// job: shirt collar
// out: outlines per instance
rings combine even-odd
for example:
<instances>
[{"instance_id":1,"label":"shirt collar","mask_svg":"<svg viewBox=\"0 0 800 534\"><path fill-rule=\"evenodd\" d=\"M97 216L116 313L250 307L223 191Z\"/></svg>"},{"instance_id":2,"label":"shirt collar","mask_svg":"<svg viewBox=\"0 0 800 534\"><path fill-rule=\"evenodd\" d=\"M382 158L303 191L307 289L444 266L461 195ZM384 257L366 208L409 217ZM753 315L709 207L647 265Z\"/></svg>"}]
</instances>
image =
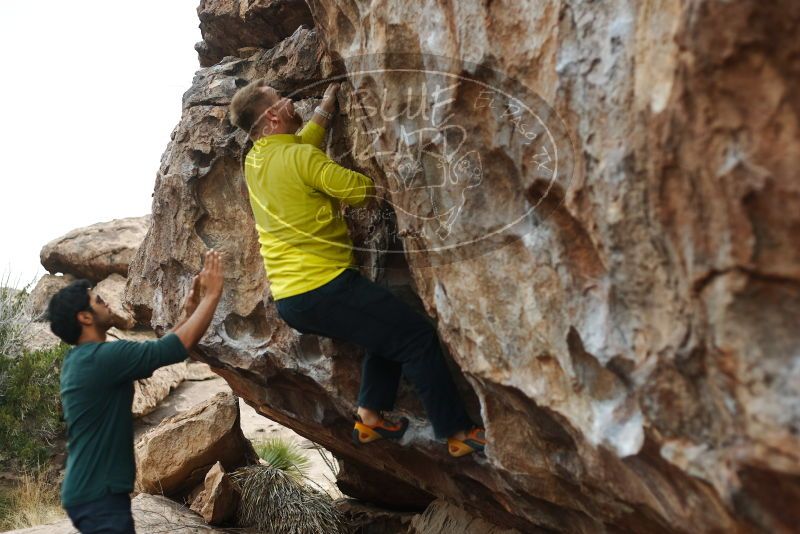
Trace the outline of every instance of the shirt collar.
<instances>
[{"instance_id":1,"label":"shirt collar","mask_svg":"<svg viewBox=\"0 0 800 534\"><path fill-rule=\"evenodd\" d=\"M297 143L300 142L299 136L287 133L285 134L273 134L259 138L258 140L254 142L254 146L260 146L258 147L269 146L279 144Z\"/></svg>"}]
</instances>

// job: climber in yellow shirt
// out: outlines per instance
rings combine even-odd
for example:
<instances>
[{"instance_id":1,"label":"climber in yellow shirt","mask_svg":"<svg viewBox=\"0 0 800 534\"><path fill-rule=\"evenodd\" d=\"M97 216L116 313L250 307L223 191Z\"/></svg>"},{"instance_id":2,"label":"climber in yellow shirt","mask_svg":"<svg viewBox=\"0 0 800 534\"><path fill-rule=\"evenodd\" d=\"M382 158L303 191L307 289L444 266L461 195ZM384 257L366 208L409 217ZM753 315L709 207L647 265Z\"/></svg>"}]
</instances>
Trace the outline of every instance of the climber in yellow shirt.
<instances>
[{"instance_id":1,"label":"climber in yellow shirt","mask_svg":"<svg viewBox=\"0 0 800 534\"><path fill-rule=\"evenodd\" d=\"M341 204L363 208L376 193L371 178L336 164L320 149L328 123L336 106L337 84L330 84L312 119L299 131L302 121L290 99L270 86L265 79L256 80L236 92L230 105L230 122L248 133L254 144L245 159L245 178L270 288L280 315L294 330L349 341L366 348L353 439L358 445L384 438L401 439L409 424L405 417L394 423L384 418L382 413L393 409L401 373L415 386L438 438L447 438L450 455L461 456L485 449L484 429L475 426L467 414L442 355L436 329L391 292L360 275L353 256L353 247L341 209Z\"/></svg>"}]
</instances>

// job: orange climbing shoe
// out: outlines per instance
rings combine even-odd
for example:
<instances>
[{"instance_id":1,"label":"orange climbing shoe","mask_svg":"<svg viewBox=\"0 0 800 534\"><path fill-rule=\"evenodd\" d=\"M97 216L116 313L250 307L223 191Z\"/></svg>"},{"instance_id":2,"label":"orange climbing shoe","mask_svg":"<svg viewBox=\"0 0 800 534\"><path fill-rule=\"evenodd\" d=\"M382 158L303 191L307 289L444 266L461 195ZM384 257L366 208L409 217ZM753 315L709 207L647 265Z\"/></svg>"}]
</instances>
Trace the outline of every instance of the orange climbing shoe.
<instances>
[{"instance_id":1,"label":"orange climbing shoe","mask_svg":"<svg viewBox=\"0 0 800 534\"><path fill-rule=\"evenodd\" d=\"M466 432L465 440L459 440L452 438L448 438L448 450L451 456L456 457L464 456L474 452L483 453L485 445L485 429L480 427L476 427Z\"/></svg>"},{"instance_id":2,"label":"orange climbing shoe","mask_svg":"<svg viewBox=\"0 0 800 534\"><path fill-rule=\"evenodd\" d=\"M368 443L382 439L400 439L405 433L409 424L409 420L404 417L400 419L398 423L392 423L382 418L380 422L375 425L367 425L362 422L359 416L357 416L352 435L354 443L358 445Z\"/></svg>"}]
</instances>

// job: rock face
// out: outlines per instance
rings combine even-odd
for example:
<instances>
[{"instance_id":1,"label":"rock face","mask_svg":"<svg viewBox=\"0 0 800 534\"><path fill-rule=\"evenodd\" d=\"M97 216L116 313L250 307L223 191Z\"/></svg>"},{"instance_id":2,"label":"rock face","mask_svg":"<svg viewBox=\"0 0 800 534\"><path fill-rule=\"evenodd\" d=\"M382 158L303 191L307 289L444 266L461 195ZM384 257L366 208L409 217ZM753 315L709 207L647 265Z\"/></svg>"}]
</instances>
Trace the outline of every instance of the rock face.
<instances>
[{"instance_id":1,"label":"rock face","mask_svg":"<svg viewBox=\"0 0 800 534\"><path fill-rule=\"evenodd\" d=\"M152 229L132 264L126 298L162 329L174 323L183 296L208 246L226 253L226 292L212 327L202 343L203 355L242 397L263 414L320 443L340 457L382 473L387 485L407 483L511 529L580 532L790 531L800 520L800 246L800 184L795 175L800 156L798 68L800 4L790 1L657 0L638 3L535 2L433 3L309 0L315 30L300 29L270 49L248 50L199 71L184 99L184 113L164 156L155 187ZM325 86L307 87L332 73L347 75L329 153L375 178L382 207L349 220L363 274L414 292L440 332L475 416L483 418L489 442L486 459L451 460L431 432L414 397L401 390L399 408L412 415L412 428L402 444L375 443L368 457L350 444L349 434L359 372L357 347L297 334L280 320L269 295L247 200L240 194L242 155L250 145L227 121L226 108L235 90L254 77L266 76L281 90L300 90L310 106ZM240 13L236 21L247 21L249 5L221 0L207 13ZM230 33L231 48L273 45L239 41Z\"/></svg>"},{"instance_id":2,"label":"rock face","mask_svg":"<svg viewBox=\"0 0 800 534\"><path fill-rule=\"evenodd\" d=\"M219 461L208 471L204 480L203 489L192 502L190 509L201 515L207 524L219 525L235 515L239 497L233 484Z\"/></svg>"},{"instance_id":3,"label":"rock face","mask_svg":"<svg viewBox=\"0 0 800 534\"><path fill-rule=\"evenodd\" d=\"M414 517L407 531L407 534L520 534L515 530L509 530L498 528L490 523L474 517L463 510L442 500L436 500L421 514Z\"/></svg>"},{"instance_id":4,"label":"rock face","mask_svg":"<svg viewBox=\"0 0 800 534\"><path fill-rule=\"evenodd\" d=\"M164 421L139 439L135 446L137 473L136 487L139 492L177 496L186 493L203 481L209 469L219 462L228 471L257 462L257 457L250 443L244 436L239 425L239 412L236 397L228 393L218 393L206 402Z\"/></svg>"},{"instance_id":5,"label":"rock face","mask_svg":"<svg viewBox=\"0 0 800 534\"><path fill-rule=\"evenodd\" d=\"M96 283L113 274L127 275L129 265L147 232L150 220L148 216L115 220L96 224L87 227L76 229L59 238L52 241L43 247L40 254L41 263L51 273L68 273L80 278L86 278Z\"/></svg>"},{"instance_id":6,"label":"rock face","mask_svg":"<svg viewBox=\"0 0 800 534\"><path fill-rule=\"evenodd\" d=\"M203 40L196 44L200 64L205 67L211 66L218 62L225 56L238 56L241 49L252 51L252 48L270 48L293 33L301 25L313 25L310 11L303 0L258 0L247 2L240 2L221 0L202 0L197 10L200 21L200 29Z\"/></svg>"}]
</instances>

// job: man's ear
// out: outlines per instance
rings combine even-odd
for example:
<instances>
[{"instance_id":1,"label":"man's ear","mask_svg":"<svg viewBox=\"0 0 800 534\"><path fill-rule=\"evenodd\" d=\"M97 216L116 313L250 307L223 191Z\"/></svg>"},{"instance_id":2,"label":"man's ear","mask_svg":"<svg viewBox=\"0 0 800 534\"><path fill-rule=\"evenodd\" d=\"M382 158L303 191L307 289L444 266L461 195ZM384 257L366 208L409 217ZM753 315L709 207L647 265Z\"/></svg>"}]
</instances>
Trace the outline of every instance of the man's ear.
<instances>
[{"instance_id":1,"label":"man's ear","mask_svg":"<svg viewBox=\"0 0 800 534\"><path fill-rule=\"evenodd\" d=\"M77 315L78 322L83 326L92 326L94 322L94 317L92 313L88 311L80 311Z\"/></svg>"}]
</instances>

